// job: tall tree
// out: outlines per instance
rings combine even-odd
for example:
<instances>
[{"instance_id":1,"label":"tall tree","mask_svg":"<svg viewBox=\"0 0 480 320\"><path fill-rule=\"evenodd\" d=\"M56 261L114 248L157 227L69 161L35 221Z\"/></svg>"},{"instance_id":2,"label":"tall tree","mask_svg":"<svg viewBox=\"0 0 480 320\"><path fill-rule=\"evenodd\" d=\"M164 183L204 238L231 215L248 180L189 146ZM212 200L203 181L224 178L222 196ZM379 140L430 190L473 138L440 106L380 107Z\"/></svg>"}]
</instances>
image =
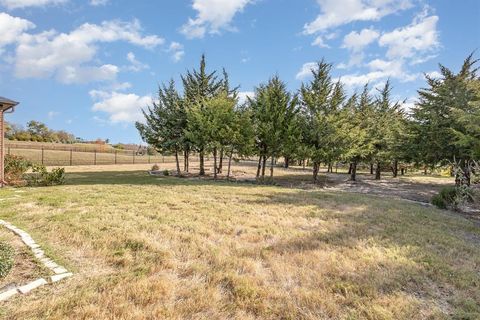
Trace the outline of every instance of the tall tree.
<instances>
[{"instance_id":1,"label":"tall tree","mask_svg":"<svg viewBox=\"0 0 480 320\"><path fill-rule=\"evenodd\" d=\"M250 103L250 107L253 113L253 120L255 131L257 150L259 157L259 164L257 172L257 179L261 175L261 179L265 179L266 162L268 158L271 158L270 171L270 177L273 177L275 159L281 155L287 140L287 136L288 130L298 111L297 105L298 101L297 97L288 92L285 84L278 76L274 76L269 80L267 84L263 84L255 89L255 98L249 99Z\"/></svg>"},{"instance_id":2,"label":"tall tree","mask_svg":"<svg viewBox=\"0 0 480 320\"><path fill-rule=\"evenodd\" d=\"M480 90L478 70L474 65L478 62L471 53L464 61L460 71L456 73L440 64L440 78L426 77L428 87L418 91L419 101L414 108L412 116L413 120L412 128L418 142L417 157L424 163L433 166L440 164L452 163L460 169L456 171L456 185L469 185L471 180L471 169L473 161L479 157L479 141L480 133L479 126Z\"/></svg>"},{"instance_id":3,"label":"tall tree","mask_svg":"<svg viewBox=\"0 0 480 320\"><path fill-rule=\"evenodd\" d=\"M345 98L345 94L342 85L339 81L334 83L331 78L330 73L332 65L321 60L312 71L313 78L308 84L302 84L300 91L301 103L305 121L304 134L305 144L310 147L310 152L313 165L313 179L315 183L317 182L320 165L323 161L329 163L341 156L341 146L345 140L343 128L343 120L341 116L341 111Z\"/></svg>"},{"instance_id":4,"label":"tall tree","mask_svg":"<svg viewBox=\"0 0 480 320\"><path fill-rule=\"evenodd\" d=\"M398 161L395 154L399 151L397 142L400 134L403 129L403 123L404 115L399 102L392 102L391 95L392 88L389 80L387 81L382 89L380 89L373 105L374 107L373 122L370 129L373 140L373 145L374 149L373 156L373 160L376 164L375 175L375 179L379 180L381 177L381 173L382 167L393 160L393 162Z\"/></svg>"},{"instance_id":5,"label":"tall tree","mask_svg":"<svg viewBox=\"0 0 480 320\"><path fill-rule=\"evenodd\" d=\"M175 154L177 173L181 173L179 161L179 153L184 145L186 124L186 113L184 103L176 89L174 81L172 79L167 86L160 86L158 92L158 102L153 101L153 106L143 110L145 119L145 123L137 122L136 126L140 133L142 139L150 145L155 147L158 152L171 152Z\"/></svg>"},{"instance_id":6,"label":"tall tree","mask_svg":"<svg viewBox=\"0 0 480 320\"><path fill-rule=\"evenodd\" d=\"M186 104L187 110L195 109L195 112L201 113L204 111L207 101L218 95L225 87L225 79L219 79L215 71L207 74L205 56L202 54L199 70L187 71L186 75L182 76L182 80L184 88L184 99ZM207 141L202 137L202 133L196 125L192 127L189 123L187 128L188 132L188 136L192 142L191 146L199 152L200 168L200 176L205 175L205 164L204 159L207 146ZM191 114L190 118L194 117Z\"/></svg>"}]
</instances>

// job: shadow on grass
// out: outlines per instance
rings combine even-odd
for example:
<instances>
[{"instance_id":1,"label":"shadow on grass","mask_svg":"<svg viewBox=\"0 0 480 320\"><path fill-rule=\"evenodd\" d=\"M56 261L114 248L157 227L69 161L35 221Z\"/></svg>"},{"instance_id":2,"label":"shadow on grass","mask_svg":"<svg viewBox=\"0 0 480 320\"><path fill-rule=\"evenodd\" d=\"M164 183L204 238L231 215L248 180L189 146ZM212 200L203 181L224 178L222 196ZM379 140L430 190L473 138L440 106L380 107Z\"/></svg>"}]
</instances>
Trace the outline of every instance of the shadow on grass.
<instances>
[{"instance_id":1,"label":"shadow on grass","mask_svg":"<svg viewBox=\"0 0 480 320\"><path fill-rule=\"evenodd\" d=\"M222 176L215 180L210 176L201 177L195 176L186 177L166 176L151 176L145 171L139 170L137 171L109 171L93 172L67 173L66 180L66 185L202 185L209 186L213 185L232 186L236 186L240 185L245 186L285 186L292 187L299 186L303 183L311 184L311 180L309 176L304 174L289 174L276 177L272 180L266 178L263 183L249 177L229 180ZM322 187L322 180L319 181L318 187Z\"/></svg>"}]
</instances>

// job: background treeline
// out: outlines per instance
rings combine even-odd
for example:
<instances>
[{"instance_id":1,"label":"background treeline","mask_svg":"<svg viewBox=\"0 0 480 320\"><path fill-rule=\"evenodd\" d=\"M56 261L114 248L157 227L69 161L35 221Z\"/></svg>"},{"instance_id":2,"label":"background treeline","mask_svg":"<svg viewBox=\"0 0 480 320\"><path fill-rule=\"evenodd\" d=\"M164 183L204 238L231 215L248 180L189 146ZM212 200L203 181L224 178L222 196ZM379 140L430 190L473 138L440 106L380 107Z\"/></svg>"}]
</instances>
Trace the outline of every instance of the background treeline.
<instances>
[{"instance_id":1,"label":"background treeline","mask_svg":"<svg viewBox=\"0 0 480 320\"><path fill-rule=\"evenodd\" d=\"M374 94L367 83L360 92L349 95L340 81L334 81L331 75L332 65L322 60L312 71L312 80L303 84L297 92L289 92L284 82L277 75L256 87L254 96L241 105L238 100L238 88L231 87L227 72L207 72L204 55L198 70L189 71L182 76L183 92L178 91L173 80L159 88L158 100L144 111L145 121L136 125L143 139L160 152L168 152L177 155L177 172L181 171L178 154L184 154L183 170L189 172L189 155L193 152L199 156L200 166L200 175L205 175L205 153L213 153L214 165L214 177L223 170L224 158L228 159L227 177L229 176L232 157L258 156L257 178L262 179L273 177L275 164L279 158L287 168L292 163L304 165L308 163L313 169L313 180L317 181L320 164L327 164L331 171L333 163L342 162L350 165L350 178L355 181L358 164L370 165L377 180L387 170L396 176L404 164L433 168L440 165L450 165L458 185L470 185L475 171L475 163L480 157L480 82L475 65L477 61L470 55L464 62L458 74L440 64L440 78L432 78L426 75L427 87L418 90L419 100L412 110L403 110L401 102L392 100L390 81Z\"/></svg>"},{"instance_id":2,"label":"background treeline","mask_svg":"<svg viewBox=\"0 0 480 320\"><path fill-rule=\"evenodd\" d=\"M56 131L49 128L42 122L32 120L27 123L26 128L16 124L6 123L6 138L10 140L21 141L47 142L66 143L73 143L77 142L75 135L62 130Z\"/></svg>"}]
</instances>

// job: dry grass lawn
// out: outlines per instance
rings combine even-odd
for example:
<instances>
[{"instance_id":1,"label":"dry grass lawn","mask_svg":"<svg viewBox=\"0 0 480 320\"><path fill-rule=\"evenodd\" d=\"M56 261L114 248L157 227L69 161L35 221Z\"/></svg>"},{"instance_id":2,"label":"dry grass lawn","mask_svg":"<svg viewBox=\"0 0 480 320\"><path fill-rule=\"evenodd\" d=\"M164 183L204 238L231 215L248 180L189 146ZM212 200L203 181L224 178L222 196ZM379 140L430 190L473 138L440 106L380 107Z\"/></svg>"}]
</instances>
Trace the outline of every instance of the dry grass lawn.
<instances>
[{"instance_id":1,"label":"dry grass lawn","mask_svg":"<svg viewBox=\"0 0 480 320\"><path fill-rule=\"evenodd\" d=\"M57 261L75 272L74 277L53 286L46 286L27 296L19 296L0 306L0 317L11 319L354 319L480 319L480 227L473 222L447 212L402 201L359 194L185 179L170 177L150 177L143 171L103 171L97 166L97 173L75 168L67 175L68 185L45 188L25 188L19 199L9 199L14 189L0 190L0 216L28 232Z\"/></svg>"}]
</instances>

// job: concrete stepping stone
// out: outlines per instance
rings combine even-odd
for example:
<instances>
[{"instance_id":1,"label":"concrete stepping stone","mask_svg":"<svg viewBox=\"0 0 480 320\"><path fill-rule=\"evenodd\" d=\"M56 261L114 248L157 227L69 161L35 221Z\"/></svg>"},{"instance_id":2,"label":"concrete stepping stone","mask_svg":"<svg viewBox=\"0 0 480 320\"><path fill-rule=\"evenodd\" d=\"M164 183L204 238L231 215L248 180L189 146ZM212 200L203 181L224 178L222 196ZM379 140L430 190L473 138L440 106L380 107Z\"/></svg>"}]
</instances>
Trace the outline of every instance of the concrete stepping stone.
<instances>
[{"instance_id":1,"label":"concrete stepping stone","mask_svg":"<svg viewBox=\"0 0 480 320\"><path fill-rule=\"evenodd\" d=\"M38 279L27 284L18 288L18 291L23 294L25 294L35 289L48 283L45 279L41 278Z\"/></svg>"},{"instance_id":2,"label":"concrete stepping stone","mask_svg":"<svg viewBox=\"0 0 480 320\"><path fill-rule=\"evenodd\" d=\"M45 252L41 248L28 233L3 220L0 220L0 225L2 225L19 236L24 244L29 247L36 258L47 268L54 272L56 274L49 276L49 282L43 278L40 278L25 285L19 287L7 288L1 288L7 290L0 293L0 302L6 300L19 293L25 294L37 288L49 283L54 283L66 278L74 275L65 268L57 264L52 260L45 256Z\"/></svg>"},{"instance_id":3,"label":"concrete stepping stone","mask_svg":"<svg viewBox=\"0 0 480 320\"><path fill-rule=\"evenodd\" d=\"M51 276L50 277L50 282L54 283L59 281L65 278L73 276L73 274L68 272L64 273Z\"/></svg>"},{"instance_id":4,"label":"concrete stepping stone","mask_svg":"<svg viewBox=\"0 0 480 320\"><path fill-rule=\"evenodd\" d=\"M0 301L4 301L10 298L18 293L17 288L13 288L1 293L0 294Z\"/></svg>"}]
</instances>

